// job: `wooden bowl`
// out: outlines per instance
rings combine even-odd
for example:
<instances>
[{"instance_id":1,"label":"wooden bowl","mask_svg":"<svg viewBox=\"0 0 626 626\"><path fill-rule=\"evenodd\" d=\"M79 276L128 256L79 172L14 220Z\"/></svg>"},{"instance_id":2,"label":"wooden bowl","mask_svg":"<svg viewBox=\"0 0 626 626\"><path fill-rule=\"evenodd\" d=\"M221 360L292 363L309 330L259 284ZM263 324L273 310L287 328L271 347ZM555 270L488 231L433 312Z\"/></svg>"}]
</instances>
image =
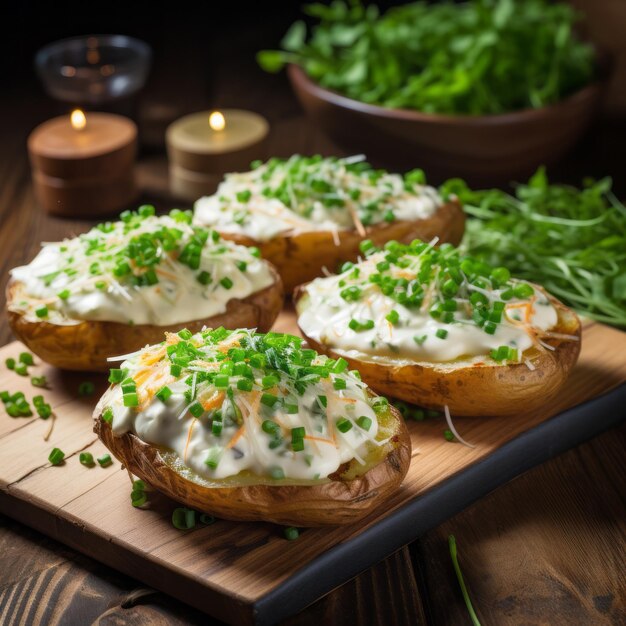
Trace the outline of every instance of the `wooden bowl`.
<instances>
[{"instance_id":1,"label":"wooden bowl","mask_svg":"<svg viewBox=\"0 0 626 626\"><path fill-rule=\"evenodd\" d=\"M597 80L558 103L539 109L528 109L499 115L454 115L428 114L406 109L393 109L364 103L323 88L312 81L299 66L291 65L286 69L293 90L308 115L340 146L355 153L363 153L383 165L400 169L422 167L434 183L449 177L461 177L473 184L498 184L529 177L541 164L549 165L559 160L584 134L597 111L604 91L606 71L600 71Z\"/></svg>"}]
</instances>

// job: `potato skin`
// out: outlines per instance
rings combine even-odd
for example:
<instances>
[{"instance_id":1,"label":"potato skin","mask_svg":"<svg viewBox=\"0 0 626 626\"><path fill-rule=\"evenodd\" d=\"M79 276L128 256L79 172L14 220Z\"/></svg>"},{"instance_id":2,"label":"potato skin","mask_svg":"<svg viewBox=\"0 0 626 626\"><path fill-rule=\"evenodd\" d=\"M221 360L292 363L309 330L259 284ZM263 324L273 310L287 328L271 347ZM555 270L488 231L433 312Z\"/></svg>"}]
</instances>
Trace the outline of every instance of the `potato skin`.
<instances>
[{"instance_id":1,"label":"potato skin","mask_svg":"<svg viewBox=\"0 0 626 626\"><path fill-rule=\"evenodd\" d=\"M356 230L337 232L340 245L336 245L334 235L327 231L312 231L294 235L284 234L265 242L256 241L252 238L237 234L221 232L222 237L246 246L255 246L259 248L263 258L271 262L277 269L282 278L286 294L291 295L296 286L323 275L323 266L333 273L342 262L355 261L360 254L359 245L364 239L370 239L378 246L382 246L388 241L395 240L401 243L409 243L415 239L429 241L438 236L441 242L459 244L464 231L465 217L458 200L452 200L439 207L430 218L412 221L401 221L377 224L366 228L366 237L362 237Z\"/></svg>"},{"instance_id":2,"label":"potato skin","mask_svg":"<svg viewBox=\"0 0 626 626\"><path fill-rule=\"evenodd\" d=\"M271 268L274 281L271 285L243 299L230 299L225 312L209 318L189 321L167 326L143 325L130 325L117 322L97 321L82 321L78 324L65 326L44 321L31 321L24 318L23 314L9 309L11 302L19 297L20 283L10 280L7 286L7 314L9 323L16 337L44 361L62 369L82 371L107 371L111 367L106 358L132 352L147 345L161 342L165 332L175 332L185 327L196 333L204 327L257 328L261 332L269 331L280 311L283 303L282 283L278 274Z\"/></svg>"},{"instance_id":3,"label":"potato skin","mask_svg":"<svg viewBox=\"0 0 626 626\"><path fill-rule=\"evenodd\" d=\"M341 356L349 362L350 367L359 370L364 382L379 393L427 408L440 410L447 404L452 415L469 416L507 416L538 409L557 394L578 359L581 346L581 324L575 313L539 287L534 285L546 295L558 312L558 323L552 331L577 336L579 341L570 341L552 338L543 341L554 347L554 351L543 351L533 348L525 352L525 357L531 358L535 369L531 371L524 362L513 364L500 364L486 357L448 363L417 362L408 364L397 364L351 358L342 353L311 339L300 329L311 347L334 358ZM306 304L304 292L297 306L298 310Z\"/></svg>"},{"instance_id":4,"label":"potato skin","mask_svg":"<svg viewBox=\"0 0 626 626\"><path fill-rule=\"evenodd\" d=\"M113 454L128 470L158 490L186 506L224 519L246 521L261 521L305 527L354 523L375 509L399 487L409 468L411 457L411 443L407 428L398 411L390 405L395 432L390 441L388 455L364 474L347 480L341 477L356 461L345 464L327 482L314 485L284 485L250 484L239 486L207 487L184 477L164 461L158 448L142 441L131 432L115 437L109 424L101 419L102 407L98 406L94 413L94 431Z\"/></svg>"}]
</instances>

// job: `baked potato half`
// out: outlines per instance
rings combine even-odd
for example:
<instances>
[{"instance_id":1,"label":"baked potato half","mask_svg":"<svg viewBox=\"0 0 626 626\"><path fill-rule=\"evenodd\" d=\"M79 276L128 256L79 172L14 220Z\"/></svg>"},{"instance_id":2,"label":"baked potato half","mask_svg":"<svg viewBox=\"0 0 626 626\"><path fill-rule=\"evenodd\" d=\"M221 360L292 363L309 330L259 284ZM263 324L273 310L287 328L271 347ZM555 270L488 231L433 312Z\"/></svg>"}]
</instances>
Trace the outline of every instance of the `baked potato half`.
<instances>
[{"instance_id":1,"label":"baked potato half","mask_svg":"<svg viewBox=\"0 0 626 626\"><path fill-rule=\"evenodd\" d=\"M297 290L298 325L311 347L334 358L345 358L375 391L418 405L440 410L446 405L452 414L474 416L509 415L540 408L559 391L577 360L581 344L581 324L576 314L539 286L511 279L506 268L492 268L467 257L462 257L450 246L436 251L420 241L407 246L391 243L383 251L370 244L364 251L369 257L338 276L319 279Z\"/></svg>"},{"instance_id":2,"label":"baked potato half","mask_svg":"<svg viewBox=\"0 0 626 626\"><path fill-rule=\"evenodd\" d=\"M98 227L80 237L59 243L46 244L39 256L29 265L14 269L6 290L8 320L15 335L43 360L57 367L70 370L108 371L108 358L136 350L161 339L166 331L174 332L184 325L196 332L207 326L250 327L265 331L270 329L282 307L283 295L281 278L270 264L253 256L248 248L221 241L218 235L199 227L191 227L189 213L175 212L171 216L154 217L152 207L143 207L140 213L128 213L124 221ZM195 245L198 252L185 263L185 252Z\"/></svg>"},{"instance_id":3,"label":"baked potato half","mask_svg":"<svg viewBox=\"0 0 626 626\"><path fill-rule=\"evenodd\" d=\"M339 525L355 522L380 505L401 483L408 470L411 454L410 438L399 412L384 399L375 396L342 359L334 361L302 347L300 338L272 333L264 336L248 330L227 331L219 329L193 334L187 331L168 336L163 344L146 348L111 373L115 382L102 398L94 411L94 430L108 448L132 473L183 505L229 520L258 520L297 526ZM171 367L187 362L173 376Z\"/></svg>"},{"instance_id":4,"label":"baked potato half","mask_svg":"<svg viewBox=\"0 0 626 626\"><path fill-rule=\"evenodd\" d=\"M357 261L361 240L370 239L380 246L391 240L409 243L417 238L429 241L437 236L441 242L459 243L463 234L465 217L458 201L454 199L444 202L435 189L426 185L421 170L415 170L403 176L372 169L366 162L360 160L294 156L287 160L273 159L249 172L229 174L213 196L196 201L194 221L215 228L226 238L240 244L259 248L262 256L275 266L282 278L286 293L291 294L295 287L323 274L325 270L334 271L345 261Z\"/></svg>"}]
</instances>

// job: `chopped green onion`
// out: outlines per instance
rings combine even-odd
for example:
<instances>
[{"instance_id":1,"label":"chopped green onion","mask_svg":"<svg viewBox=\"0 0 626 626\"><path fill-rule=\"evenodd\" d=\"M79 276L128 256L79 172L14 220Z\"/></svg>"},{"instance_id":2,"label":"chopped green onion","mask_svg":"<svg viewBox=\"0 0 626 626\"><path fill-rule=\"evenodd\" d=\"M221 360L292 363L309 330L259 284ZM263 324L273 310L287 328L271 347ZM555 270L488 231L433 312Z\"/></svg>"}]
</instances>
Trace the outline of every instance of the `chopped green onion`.
<instances>
[{"instance_id":1,"label":"chopped green onion","mask_svg":"<svg viewBox=\"0 0 626 626\"><path fill-rule=\"evenodd\" d=\"M92 396L95 391L95 386L93 382L89 381L85 381L79 384L78 391L79 396Z\"/></svg>"},{"instance_id":2,"label":"chopped green onion","mask_svg":"<svg viewBox=\"0 0 626 626\"><path fill-rule=\"evenodd\" d=\"M223 287L228 290L231 289L234 283L233 282L230 278L226 277L224 277L219 281L222 286Z\"/></svg>"},{"instance_id":3,"label":"chopped green onion","mask_svg":"<svg viewBox=\"0 0 626 626\"><path fill-rule=\"evenodd\" d=\"M342 417L337 420L336 425L337 429L342 433L345 433L352 429L353 425L351 421L347 419Z\"/></svg>"},{"instance_id":4,"label":"chopped green onion","mask_svg":"<svg viewBox=\"0 0 626 626\"><path fill-rule=\"evenodd\" d=\"M42 376L32 376L31 379L31 384L36 387L46 388L47 384L47 379L45 375L40 375Z\"/></svg>"},{"instance_id":5,"label":"chopped green onion","mask_svg":"<svg viewBox=\"0 0 626 626\"><path fill-rule=\"evenodd\" d=\"M166 403L167 401L171 396L173 392L171 390L168 386L163 386L155 395L161 402Z\"/></svg>"},{"instance_id":6,"label":"chopped green onion","mask_svg":"<svg viewBox=\"0 0 626 626\"><path fill-rule=\"evenodd\" d=\"M40 318L43 318L48 316L49 310L48 312L48 307L44 305L44 306L41 307L36 309L35 312L36 316Z\"/></svg>"},{"instance_id":7,"label":"chopped green onion","mask_svg":"<svg viewBox=\"0 0 626 626\"><path fill-rule=\"evenodd\" d=\"M13 370L14 369L16 364L16 360L13 358L10 357L5 360L6 367L11 370Z\"/></svg>"},{"instance_id":8,"label":"chopped green onion","mask_svg":"<svg viewBox=\"0 0 626 626\"><path fill-rule=\"evenodd\" d=\"M285 538L290 541L297 540L299 537L299 530L295 527L285 527L283 531Z\"/></svg>"},{"instance_id":9,"label":"chopped green onion","mask_svg":"<svg viewBox=\"0 0 626 626\"><path fill-rule=\"evenodd\" d=\"M102 468L110 466L113 462L110 454L106 454L96 459L98 460L97 461Z\"/></svg>"},{"instance_id":10,"label":"chopped green onion","mask_svg":"<svg viewBox=\"0 0 626 626\"><path fill-rule=\"evenodd\" d=\"M372 423L372 419L366 416L361 416L356 419L356 424L362 429L368 431L370 430Z\"/></svg>"},{"instance_id":11,"label":"chopped green onion","mask_svg":"<svg viewBox=\"0 0 626 626\"><path fill-rule=\"evenodd\" d=\"M34 365L34 361L33 356L31 353L27 352L22 352L19 356L19 360L20 362L26 364L24 365L30 366Z\"/></svg>"},{"instance_id":12,"label":"chopped green onion","mask_svg":"<svg viewBox=\"0 0 626 626\"><path fill-rule=\"evenodd\" d=\"M181 507L174 509L172 516L172 523L174 527L180 530L188 530L196 526L196 512L192 509Z\"/></svg>"},{"instance_id":13,"label":"chopped green onion","mask_svg":"<svg viewBox=\"0 0 626 626\"><path fill-rule=\"evenodd\" d=\"M111 407L107 407L102 414L102 420L109 424L112 422L114 415L113 411Z\"/></svg>"},{"instance_id":14,"label":"chopped green onion","mask_svg":"<svg viewBox=\"0 0 626 626\"><path fill-rule=\"evenodd\" d=\"M90 452L81 452L79 455L79 462L83 465L87 467L91 467L95 466L95 462L93 456Z\"/></svg>"},{"instance_id":15,"label":"chopped green onion","mask_svg":"<svg viewBox=\"0 0 626 626\"><path fill-rule=\"evenodd\" d=\"M62 462L65 457L65 453L60 449L55 447L49 455L48 460L52 465L58 465Z\"/></svg>"},{"instance_id":16,"label":"chopped green onion","mask_svg":"<svg viewBox=\"0 0 626 626\"><path fill-rule=\"evenodd\" d=\"M448 331L444 329L438 329L435 334L436 334L437 337L441 339L446 339L448 335Z\"/></svg>"}]
</instances>

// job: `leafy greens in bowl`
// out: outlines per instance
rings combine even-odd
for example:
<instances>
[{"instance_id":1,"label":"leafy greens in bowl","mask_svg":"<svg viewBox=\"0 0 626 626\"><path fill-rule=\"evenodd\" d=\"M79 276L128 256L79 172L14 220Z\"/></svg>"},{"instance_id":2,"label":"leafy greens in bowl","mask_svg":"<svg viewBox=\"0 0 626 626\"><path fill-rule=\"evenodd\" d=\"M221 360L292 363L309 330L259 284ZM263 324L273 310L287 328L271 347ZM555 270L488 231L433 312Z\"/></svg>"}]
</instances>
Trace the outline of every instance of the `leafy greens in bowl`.
<instances>
[{"instance_id":1,"label":"leafy greens in bowl","mask_svg":"<svg viewBox=\"0 0 626 626\"><path fill-rule=\"evenodd\" d=\"M360 0L336 0L329 5L318 3L305 6L305 13L320 20L312 29L309 38L304 21L295 22L282 41L283 51L261 51L258 56L259 63L266 71L277 72L287 63L299 65L310 79L320 86L364 103L390 108L453 115L490 115L546 106L561 101L594 80L594 52L591 46L581 41L573 29L579 16L569 5L543 0L472 0L458 5L449 1L433 4L416 2L393 8L381 15L375 5L364 6Z\"/></svg>"}]
</instances>

